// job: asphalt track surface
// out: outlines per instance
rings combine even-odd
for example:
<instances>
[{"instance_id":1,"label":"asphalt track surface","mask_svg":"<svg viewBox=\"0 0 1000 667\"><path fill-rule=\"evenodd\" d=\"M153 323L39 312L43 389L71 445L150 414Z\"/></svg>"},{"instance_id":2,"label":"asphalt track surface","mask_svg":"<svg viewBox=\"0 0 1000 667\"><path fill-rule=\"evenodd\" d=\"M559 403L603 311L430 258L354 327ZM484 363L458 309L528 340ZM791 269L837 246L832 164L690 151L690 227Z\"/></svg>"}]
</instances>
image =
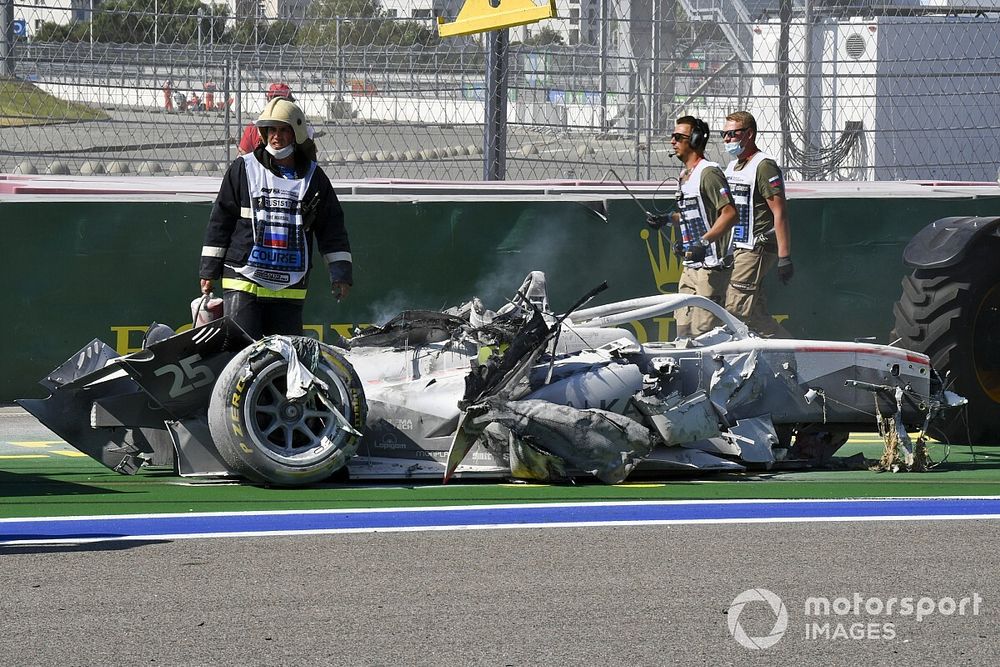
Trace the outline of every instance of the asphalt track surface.
<instances>
[{"instance_id":1,"label":"asphalt track surface","mask_svg":"<svg viewBox=\"0 0 1000 667\"><path fill-rule=\"evenodd\" d=\"M523 665L546 664L991 664L999 646L996 636L1000 584L992 572L1000 530L995 521L937 522L786 524L534 529L164 541L4 549L2 560L3 663L8 664L448 664ZM726 613L737 594L759 586L776 593L787 607L787 630L775 646L761 650L744 649L730 636ZM916 616L872 614L806 617L806 597L851 598L856 592L864 599L981 597L978 613ZM894 639L805 639L806 627L812 622L862 624L868 636L889 634L883 624L892 622ZM749 637L767 636L776 620L769 607L761 604L746 606L738 621Z\"/></svg>"},{"instance_id":2,"label":"asphalt track surface","mask_svg":"<svg viewBox=\"0 0 1000 667\"><path fill-rule=\"evenodd\" d=\"M996 519L829 521L804 511L828 502L766 502L742 506L742 521L763 520L767 514L799 514L797 522L536 527L358 532L189 538L178 534L114 541L71 540L56 544L12 543L0 547L1 664L25 665L154 664L446 664L523 665L546 664L991 664L1000 646L996 636L1000 582L994 575L1000 524ZM153 509L201 508L195 499L221 493L231 509L284 509L295 495L308 498L306 506L372 506L367 489L270 490L237 486L186 486L160 476L117 478L85 458L66 455L72 451L15 409L0 412L0 458L0 468L0 497L13 492L3 516L44 516L57 507L62 515L80 514L92 497L102 498L111 514L121 514L143 487L160 487L179 496L150 495ZM793 482L763 479L614 487L626 499L661 499L647 506L679 507L661 500L680 488L687 495L713 496L723 489L738 497L784 493L830 497L824 479L868 473L836 472L792 474ZM834 489L937 489L968 496L999 487L994 463L983 457L979 469L928 473L918 487L897 475ZM471 488L477 501L553 499L552 488L461 485L445 491L419 487L376 490L391 507L459 498ZM739 627L751 638L768 638L779 616L764 602L751 602L736 612L729 607L743 591L763 588L776 594L785 608L788 626L773 647L746 649L733 638L728 625L738 612ZM851 600L862 600L857 614L806 616L805 601L811 597ZM871 612L864 604L911 597L936 607L918 622L914 614ZM991 514L1000 502L995 499L942 500L945 513ZM556 490L561 500L615 499L606 486ZM868 505L885 515L914 511L890 507L877 501ZM960 614L945 603L979 598ZM22 495L35 483L42 484L38 496ZM726 503L689 503L689 507L721 507ZM827 629L806 638L814 622ZM0 523L0 534L12 532L9 520ZM156 520L131 519L151 527Z\"/></svg>"}]
</instances>

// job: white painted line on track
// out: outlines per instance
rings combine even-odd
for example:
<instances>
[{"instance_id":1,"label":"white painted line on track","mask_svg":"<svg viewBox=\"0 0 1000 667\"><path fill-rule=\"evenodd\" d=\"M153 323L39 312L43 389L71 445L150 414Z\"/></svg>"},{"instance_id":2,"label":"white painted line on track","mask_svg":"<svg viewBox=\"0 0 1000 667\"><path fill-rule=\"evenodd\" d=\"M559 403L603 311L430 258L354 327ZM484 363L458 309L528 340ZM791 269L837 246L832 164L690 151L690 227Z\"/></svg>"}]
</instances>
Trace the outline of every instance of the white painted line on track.
<instances>
[{"instance_id":1,"label":"white painted line on track","mask_svg":"<svg viewBox=\"0 0 1000 667\"><path fill-rule=\"evenodd\" d=\"M77 544L105 541L155 541L205 538L492 529L735 524L963 520L1000 520L1000 496L976 497L844 499L832 500L739 500L625 501L582 503L545 503L433 507L326 510L129 515L101 517L62 517L0 520L0 545L49 544Z\"/></svg>"}]
</instances>

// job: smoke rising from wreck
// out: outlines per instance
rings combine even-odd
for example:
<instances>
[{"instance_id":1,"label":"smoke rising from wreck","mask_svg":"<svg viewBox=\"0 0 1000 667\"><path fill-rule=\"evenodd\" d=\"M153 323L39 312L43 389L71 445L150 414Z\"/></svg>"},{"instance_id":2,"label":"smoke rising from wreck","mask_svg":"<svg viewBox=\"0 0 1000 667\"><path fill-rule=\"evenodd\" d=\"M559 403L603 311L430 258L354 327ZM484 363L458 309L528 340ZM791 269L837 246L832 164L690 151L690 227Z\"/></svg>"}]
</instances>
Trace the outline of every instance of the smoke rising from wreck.
<instances>
[{"instance_id":1,"label":"smoke rising from wreck","mask_svg":"<svg viewBox=\"0 0 1000 667\"><path fill-rule=\"evenodd\" d=\"M508 234L497 246L494 257L496 265L484 276L477 281L472 292L463 297L463 301L477 295L488 309L495 310L506 304L514 295L526 276L532 271L539 270L546 274L547 285L563 286L563 290L576 287L576 281L568 282L567 277L576 278L575 273L564 270L564 266L577 265L576 258L567 257L564 253L571 235L576 216L554 211L544 222L538 219L539 212L526 212L515 223ZM552 293L548 297L552 304ZM552 306L558 310L558 303Z\"/></svg>"},{"instance_id":2,"label":"smoke rising from wreck","mask_svg":"<svg viewBox=\"0 0 1000 667\"><path fill-rule=\"evenodd\" d=\"M368 322L380 326L382 326L402 311L419 307L414 304L413 299L400 290L393 290L382 299L376 302L369 307L369 314Z\"/></svg>"},{"instance_id":3,"label":"smoke rising from wreck","mask_svg":"<svg viewBox=\"0 0 1000 667\"><path fill-rule=\"evenodd\" d=\"M524 279L533 270L545 271L549 287L555 286L557 299L553 304L551 292L548 297L554 309L565 308L598 277L581 276L579 267L588 265L587 258L568 254L569 242L574 234L586 233L587 225L580 225L579 214L553 208L551 212L534 210L524 212L513 221L507 233L494 244L483 248L476 245L481 239L469 234L464 245L456 250L467 258L479 257L481 269L473 285L453 276L462 272L450 272L445 263L436 275L427 277L420 296L399 289L393 290L369 306L369 322L381 326L404 310L421 309L444 309L462 304L478 296L487 309L496 310L505 305L516 293Z\"/></svg>"}]
</instances>

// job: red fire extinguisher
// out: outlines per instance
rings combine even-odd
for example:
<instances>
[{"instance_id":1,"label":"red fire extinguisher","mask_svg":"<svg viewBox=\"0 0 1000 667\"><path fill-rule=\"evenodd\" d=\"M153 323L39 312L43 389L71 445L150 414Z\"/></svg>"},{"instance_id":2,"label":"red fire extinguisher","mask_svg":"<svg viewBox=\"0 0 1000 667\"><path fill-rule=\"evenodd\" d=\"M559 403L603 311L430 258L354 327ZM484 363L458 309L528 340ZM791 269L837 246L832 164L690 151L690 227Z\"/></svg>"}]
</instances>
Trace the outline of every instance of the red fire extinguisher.
<instances>
[{"instance_id":1,"label":"red fire extinguisher","mask_svg":"<svg viewBox=\"0 0 1000 667\"><path fill-rule=\"evenodd\" d=\"M216 297L210 292L191 301L192 326L195 328L202 326L222 317L223 315L223 299Z\"/></svg>"}]
</instances>

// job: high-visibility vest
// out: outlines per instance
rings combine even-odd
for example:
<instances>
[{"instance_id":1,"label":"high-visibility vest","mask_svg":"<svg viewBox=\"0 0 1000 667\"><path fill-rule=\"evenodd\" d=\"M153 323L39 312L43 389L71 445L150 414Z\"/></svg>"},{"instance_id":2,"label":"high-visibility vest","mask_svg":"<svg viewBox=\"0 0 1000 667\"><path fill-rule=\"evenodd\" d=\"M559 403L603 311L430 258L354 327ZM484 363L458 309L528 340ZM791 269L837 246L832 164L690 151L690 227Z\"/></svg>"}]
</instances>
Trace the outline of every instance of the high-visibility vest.
<instances>
[{"instance_id":1,"label":"high-visibility vest","mask_svg":"<svg viewBox=\"0 0 1000 667\"><path fill-rule=\"evenodd\" d=\"M762 161L769 158L765 153L758 151L747 162L740 171L736 169L737 160L733 160L727 165L725 173L730 185L732 195L737 213L737 219L732 229L731 248L754 249L756 242L756 234L754 216L754 206L753 202L756 189L757 173L758 168Z\"/></svg>"},{"instance_id":2,"label":"high-visibility vest","mask_svg":"<svg viewBox=\"0 0 1000 667\"><path fill-rule=\"evenodd\" d=\"M686 251L694 241L700 241L709 228L708 217L701 191L700 185L702 173L707 167L718 167L717 163L702 159L694 168L688 178L680 187L680 197L678 201L678 206L681 216L679 227L684 248ZM684 265L691 268L712 268L721 265L723 257L720 250L729 245L721 243L710 243L706 248L705 262L691 262L685 261Z\"/></svg>"},{"instance_id":3,"label":"high-visibility vest","mask_svg":"<svg viewBox=\"0 0 1000 667\"><path fill-rule=\"evenodd\" d=\"M276 175L262 165L252 152L242 156L247 174L251 206L249 214L253 227L254 243L244 266L236 269L238 273L262 287L277 291L299 283L309 272L310 255L302 213L302 205L317 164L313 162L303 178L286 178Z\"/></svg>"}]
</instances>

